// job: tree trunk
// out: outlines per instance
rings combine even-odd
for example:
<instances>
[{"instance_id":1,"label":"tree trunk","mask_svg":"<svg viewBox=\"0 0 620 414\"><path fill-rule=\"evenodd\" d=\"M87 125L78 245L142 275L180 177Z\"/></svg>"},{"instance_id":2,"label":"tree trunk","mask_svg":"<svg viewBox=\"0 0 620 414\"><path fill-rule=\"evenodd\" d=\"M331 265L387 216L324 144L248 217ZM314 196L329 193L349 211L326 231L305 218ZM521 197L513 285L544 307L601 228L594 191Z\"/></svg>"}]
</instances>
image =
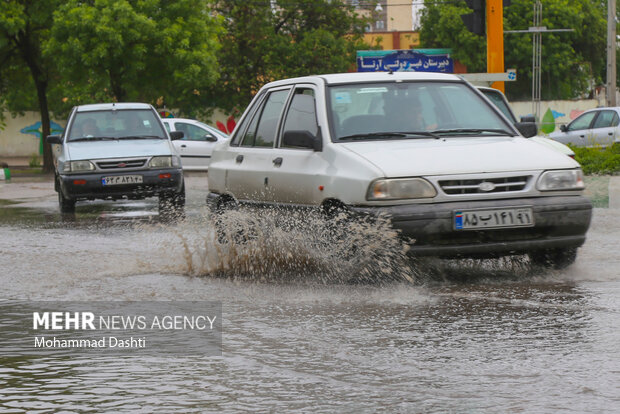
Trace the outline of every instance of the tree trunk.
<instances>
[{"instance_id":1,"label":"tree trunk","mask_svg":"<svg viewBox=\"0 0 620 414\"><path fill-rule=\"evenodd\" d=\"M29 68L36 88L41 118L41 122L43 146L43 172L52 172L54 168L51 149L51 145L46 142L46 138L50 133L50 124L49 111L47 97L47 78L40 66L42 59L41 54L35 42L31 38L32 35L28 32L23 32L14 38L14 42L18 47L23 58Z\"/></svg>"},{"instance_id":2,"label":"tree trunk","mask_svg":"<svg viewBox=\"0 0 620 414\"><path fill-rule=\"evenodd\" d=\"M50 144L46 142L46 138L50 133L51 129L48 104L46 92L47 90L47 82L35 79L35 83L37 91L39 106L41 117L41 122L43 146L43 172L52 172L54 168L52 150Z\"/></svg>"}]
</instances>

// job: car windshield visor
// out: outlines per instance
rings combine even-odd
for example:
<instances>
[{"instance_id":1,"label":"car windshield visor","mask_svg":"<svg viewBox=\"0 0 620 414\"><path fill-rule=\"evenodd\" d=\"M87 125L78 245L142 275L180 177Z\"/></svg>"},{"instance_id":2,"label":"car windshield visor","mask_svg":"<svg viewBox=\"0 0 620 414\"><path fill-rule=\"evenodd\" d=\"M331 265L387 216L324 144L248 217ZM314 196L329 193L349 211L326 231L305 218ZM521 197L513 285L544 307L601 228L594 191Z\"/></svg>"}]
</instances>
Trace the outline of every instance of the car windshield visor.
<instances>
[{"instance_id":1,"label":"car windshield visor","mask_svg":"<svg viewBox=\"0 0 620 414\"><path fill-rule=\"evenodd\" d=\"M498 114L496 110L469 85L462 82L428 81L413 81L407 82L355 83L329 86L327 107L333 141L390 139L437 138L439 130L444 137L449 130L455 133L450 136L488 135L492 133L512 136L516 135L512 127Z\"/></svg>"}]
</instances>

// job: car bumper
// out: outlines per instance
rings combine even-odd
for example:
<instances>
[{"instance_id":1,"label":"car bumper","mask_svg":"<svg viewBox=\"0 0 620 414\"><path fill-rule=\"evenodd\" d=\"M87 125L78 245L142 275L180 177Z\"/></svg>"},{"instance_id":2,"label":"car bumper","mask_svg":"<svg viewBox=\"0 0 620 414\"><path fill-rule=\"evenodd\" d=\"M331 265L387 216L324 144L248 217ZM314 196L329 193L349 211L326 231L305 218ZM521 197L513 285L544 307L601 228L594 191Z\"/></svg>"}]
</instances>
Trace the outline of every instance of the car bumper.
<instances>
[{"instance_id":1,"label":"car bumper","mask_svg":"<svg viewBox=\"0 0 620 414\"><path fill-rule=\"evenodd\" d=\"M378 207L351 207L352 211L365 215L384 215L390 218L393 228L398 229L404 238L414 239L410 252L418 256L459 257L492 257L515 254L521 254L538 250L554 248L575 248L582 245L591 220L592 204L583 196L564 196L484 201ZM456 211L495 208L525 207L531 207L534 215L534 227L529 227L470 230L454 230L454 215Z\"/></svg>"},{"instance_id":2,"label":"car bumper","mask_svg":"<svg viewBox=\"0 0 620 414\"><path fill-rule=\"evenodd\" d=\"M78 200L83 199L119 199L123 198L134 199L141 199L157 195L161 193L179 193L183 187L183 174L182 169L167 169L149 170L129 171L121 173L117 172L111 172L83 174L59 175L60 190L66 198ZM144 182L137 184L125 184L104 186L102 182L103 177L118 176L126 176L129 175L137 175L142 176Z\"/></svg>"}]
</instances>

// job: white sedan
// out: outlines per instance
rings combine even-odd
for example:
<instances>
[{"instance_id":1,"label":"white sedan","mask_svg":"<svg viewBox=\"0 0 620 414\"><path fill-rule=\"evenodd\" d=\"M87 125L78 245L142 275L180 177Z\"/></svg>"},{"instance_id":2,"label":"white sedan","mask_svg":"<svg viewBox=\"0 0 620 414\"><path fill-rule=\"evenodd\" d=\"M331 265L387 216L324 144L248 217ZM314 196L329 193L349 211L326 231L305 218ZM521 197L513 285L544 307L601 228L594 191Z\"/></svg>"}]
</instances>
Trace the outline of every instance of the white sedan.
<instances>
[{"instance_id":1,"label":"white sedan","mask_svg":"<svg viewBox=\"0 0 620 414\"><path fill-rule=\"evenodd\" d=\"M561 125L560 130L549 134L549 138L564 144L570 144L579 147L607 147L612 145L616 142L620 142L620 107L604 107L586 111L567 125Z\"/></svg>"},{"instance_id":2,"label":"white sedan","mask_svg":"<svg viewBox=\"0 0 620 414\"><path fill-rule=\"evenodd\" d=\"M163 118L162 121L168 132L175 131L180 131L184 132L184 138L172 142L182 159L182 165L184 170L203 171L207 171L211 159L211 155L214 147L217 143L229 139L228 135L214 127L208 125L196 120L180 118Z\"/></svg>"}]
</instances>

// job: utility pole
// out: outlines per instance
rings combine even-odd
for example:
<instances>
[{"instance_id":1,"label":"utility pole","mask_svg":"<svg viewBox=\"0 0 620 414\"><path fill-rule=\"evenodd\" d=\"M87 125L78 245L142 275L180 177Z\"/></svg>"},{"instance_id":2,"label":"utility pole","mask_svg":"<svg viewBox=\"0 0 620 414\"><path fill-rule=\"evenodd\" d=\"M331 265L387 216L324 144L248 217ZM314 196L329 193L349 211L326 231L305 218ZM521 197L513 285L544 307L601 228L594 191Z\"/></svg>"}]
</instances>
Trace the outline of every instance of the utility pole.
<instances>
[{"instance_id":1,"label":"utility pole","mask_svg":"<svg viewBox=\"0 0 620 414\"><path fill-rule=\"evenodd\" d=\"M616 30L616 0L608 0L607 49L607 69L606 96L607 106L613 107L616 106L616 49L617 45Z\"/></svg>"}]
</instances>

